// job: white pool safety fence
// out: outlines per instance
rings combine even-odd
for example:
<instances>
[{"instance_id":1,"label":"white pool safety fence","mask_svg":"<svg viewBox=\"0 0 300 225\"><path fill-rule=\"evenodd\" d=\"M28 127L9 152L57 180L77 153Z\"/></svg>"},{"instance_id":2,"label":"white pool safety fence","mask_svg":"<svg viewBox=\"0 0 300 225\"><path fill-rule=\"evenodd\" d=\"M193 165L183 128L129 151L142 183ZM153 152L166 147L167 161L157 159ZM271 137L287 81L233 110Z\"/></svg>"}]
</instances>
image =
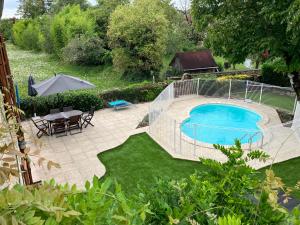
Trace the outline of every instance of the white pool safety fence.
<instances>
[{"instance_id":1,"label":"white pool safety fence","mask_svg":"<svg viewBox=\"0 0 300 225\"><path fill-rule=\"evenodd\" d=\"M288 87L280 87L252 81L238 80L213 80L191 79L193 80L175 81L168 85L153 102L149 105L149 133L151 137L167 150L173 154L178 155L184 155L184 158L207 157L216 159L221 161L225 158L221 153L215 150L212 144L202 142L187 136L181 130L182 121L178 121L167 112L169 108L175 101L188 101L189 97L231 99L256 104L266 105L285 113L294 114L297 107L297 100L296 95L293 89ZM272 152L279 148L289 148L291 144L295 145L297 143L300 147L300 137L297 136L297 129L299 133L300 123L295 123L296 120L285 123L273 124L259 131L255 132L252 130L240 129L242 136L236 138L245 143L241 145L245 150L262 149L268 152ZM204 125L198 124L190 124L194 136L201 137L201 131ZM237 128L221 127L215 127L212 129L226 130L226 132L235 132Z\"/></svg>"}]
</instances>

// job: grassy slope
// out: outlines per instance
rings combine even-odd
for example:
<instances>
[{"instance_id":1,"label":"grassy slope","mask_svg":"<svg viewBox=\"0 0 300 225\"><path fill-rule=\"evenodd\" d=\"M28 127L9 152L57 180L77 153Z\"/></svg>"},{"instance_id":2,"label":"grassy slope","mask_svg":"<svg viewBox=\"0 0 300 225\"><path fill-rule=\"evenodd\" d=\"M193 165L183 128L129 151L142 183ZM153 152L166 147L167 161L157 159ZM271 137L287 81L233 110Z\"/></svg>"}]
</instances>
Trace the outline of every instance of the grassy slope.
<instances>
[{"instance_id":1,"label":"grassy slope","mask_svg":"<svg viewBox=\"0 0 300 225\"><path fill-rule=\"evenodd\" d=\"M214 58L217 63L221 63L223 66L225 61L226 63L226 59L222 57L218 56L214 56ZM242 64L236 64L235 66L235 70L244 70L249 69L245 66L243 65L245 64L240 63ZM230 71L234 70L232 67L228 69L226 69L226 71Z\"/></svg>"},{"instance_id":2,"label":"grassy slope","mask_svg":"<svg viewBox=\"0 0 300 225\"><path fill-rule=\"evenodd\" d=\"M133 193L138 190L136 186L138 183L148 187L155 181L155 177L167 177L177 179L187 177L192 174L195 170L207 170L205 166L198 162L174 159L156 143L145 133L130 137L124 144L113 149L99 154L98 157L104 164L107 171L105 177L115 178L122 186L126 192ZM285 183L290 186L294 186L298 180L300 182L300 173L296 173L300 170L300 158L296 158L273 166L276 175L282 178ZM300 199L300 193L298 192L296 194ZM259 173L262 178L264 173ZM258 170L263 172L265 169Z\"/></svg>"},{"instance_id":3,"label":"grassy slope","mask_svg":"<svg viewBox=\"0 0 300 225\"><path fill-rule=\"evenodd\" d=\"M15 46L11 44L7 44L8 56L10 61L10 65L14 79L18 82L20 89L21 95L27 95L27 81L29 74L33 75L36 81L41 81L49 77L53 76L54 73L63 72L70 75L77 76L81 78L89 81L95 84L99 90L103 90L112 88L117 87L122 87L126 86L131 83L121 78L121 74L112 69L112 65L88 67L90 66L78 66L65 64L57 59L47 54L21 50Z\"/></svg>"},{"instance_id":4,"label":"grassy slope","mask_svg":"<svg viewBox=\"0 0 300 225\"><path fill-rule=\"evenodd\" d=\"M198 162L174 159L156 143L145 133L130 137L124 144L113 149L102 153L98 155L99 159L104 163L107 171L105 177L111 177L116 179L122 186L125 191L129 193L136 192L138 183L147 187L151 185L155 180L156 177L167 177L177 179L187 177L192 174L196 170L202 170L206 168Z\"/></svg>"}]
</instances>

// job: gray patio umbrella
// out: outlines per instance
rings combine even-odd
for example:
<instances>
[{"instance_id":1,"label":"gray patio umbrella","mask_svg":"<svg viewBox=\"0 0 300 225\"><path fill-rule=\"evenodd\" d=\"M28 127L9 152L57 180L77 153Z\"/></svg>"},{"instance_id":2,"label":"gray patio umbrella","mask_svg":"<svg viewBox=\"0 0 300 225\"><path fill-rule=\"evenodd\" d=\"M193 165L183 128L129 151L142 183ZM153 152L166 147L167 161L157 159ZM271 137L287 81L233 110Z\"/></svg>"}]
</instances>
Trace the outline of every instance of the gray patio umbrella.
<instances>
[{"instance_id":1,"label":"gray patio umbrella","mask_svg":"<svg viewBox=\"0 0 300 225\"><path fill-rule=\"evenodd\" d=\"M61 74L56 74L55 76L51 78L41 82L41 83L33 85L32 86L37 92L39 96L48 96L48 95L61 93L70 90L86 89L93 88L96 86L91 83L72 76Z\"/></svg>"},{"instance_id":2,"label":"gray patio umbrella","mask_svg":"<svg viewBox=\"0 0 300 225\"><path fill-rule=\"evenodd\" d=\"M37 91L32 87L33 84L34 86L35 82L31 74L28 79L28 95L31 96L35 96L37 95Z\"/></svg>"}]
</instances>

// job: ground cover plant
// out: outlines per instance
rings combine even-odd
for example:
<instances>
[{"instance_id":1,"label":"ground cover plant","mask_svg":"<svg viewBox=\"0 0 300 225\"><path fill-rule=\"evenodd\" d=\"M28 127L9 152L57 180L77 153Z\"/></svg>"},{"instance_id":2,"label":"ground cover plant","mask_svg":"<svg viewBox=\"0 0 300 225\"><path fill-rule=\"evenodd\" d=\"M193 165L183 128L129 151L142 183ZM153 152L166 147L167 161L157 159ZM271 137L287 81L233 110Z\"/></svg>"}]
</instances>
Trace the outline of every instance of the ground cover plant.
<instances>
[{"instance_id":1,"label":"ground cover plant","mask_svg":"<svg viewBox=\"0 0 300 225\"><path fill-rule=\"evenodd\" d=\"M227 225L256 224L261 225L270 224L295 225L300 223L300 211L296 207L290 214L276 202L278 190L283 190L288 194L289 190L271 170L266 170L266 179L262 181L258 178L256 172L245 164L249 160L264 160L268 156L260 151L254 151L244 154L238 141L236 145L228 148L215 144L216 149L220 151L228 157L228 161L222 164L213 160L203 160L194 163L199 164L203 167L195 173L189 175L185 174L183 179L170 179L164 178L151 182L150 186L140 189L138 193L125 194L122 190L122 186L114 182L112 178L99 181L96 176L91 183L86 181L85 190L78 190L75 186L55 185L54 179L38 187L28 187L17 185L10 189L5 189L0 192L0 223L15 224L112 224L116 225L127 224L137 225L144 224L179 224L186 225L190 224ZM134 174L124 174L127 179L127 184L133 181ZM140 137L147 138L146 134L140 134L132 138ZM139 157L146 163L147 157ZM145 178L149 173L141 174ZM115 149L116 153L123 150ZM178 173L175 169L173 166L173 172ZM180 162L176 162L181 168ZM161 165L155 164L162 169ZM160 172L167 172L165 169Z\"/></svg>"}]
</instances>

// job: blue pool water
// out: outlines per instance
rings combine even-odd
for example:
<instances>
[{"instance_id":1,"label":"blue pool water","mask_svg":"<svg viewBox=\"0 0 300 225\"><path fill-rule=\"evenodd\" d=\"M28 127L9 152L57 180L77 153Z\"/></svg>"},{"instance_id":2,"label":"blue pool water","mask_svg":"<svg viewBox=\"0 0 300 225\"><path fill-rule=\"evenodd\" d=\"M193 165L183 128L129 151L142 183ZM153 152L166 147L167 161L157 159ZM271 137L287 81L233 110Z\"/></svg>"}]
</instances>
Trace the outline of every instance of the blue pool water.
<instances>
[{"instance_id":1,"label":"blue pool water","mask_svg":"<svg viewBox=\"0 0 300 225\"><path fill-rule=\"evenodd\" d=\"M253 136L252 142L255 142L261 139L261 134L255 134L261 131L257 124L262 118L259 114L241 107L231 105L223 104L204 104L196 107L192 109L190 113L190 117L185 120L184 121L181 126L181 131L190 138L195 139L202 142L214 144L229 145L234 144L234 139L241 139L242 144L250 142L249 136ZM240 138L245 137L242 139Z\"/></svg>"}]
</instances>

